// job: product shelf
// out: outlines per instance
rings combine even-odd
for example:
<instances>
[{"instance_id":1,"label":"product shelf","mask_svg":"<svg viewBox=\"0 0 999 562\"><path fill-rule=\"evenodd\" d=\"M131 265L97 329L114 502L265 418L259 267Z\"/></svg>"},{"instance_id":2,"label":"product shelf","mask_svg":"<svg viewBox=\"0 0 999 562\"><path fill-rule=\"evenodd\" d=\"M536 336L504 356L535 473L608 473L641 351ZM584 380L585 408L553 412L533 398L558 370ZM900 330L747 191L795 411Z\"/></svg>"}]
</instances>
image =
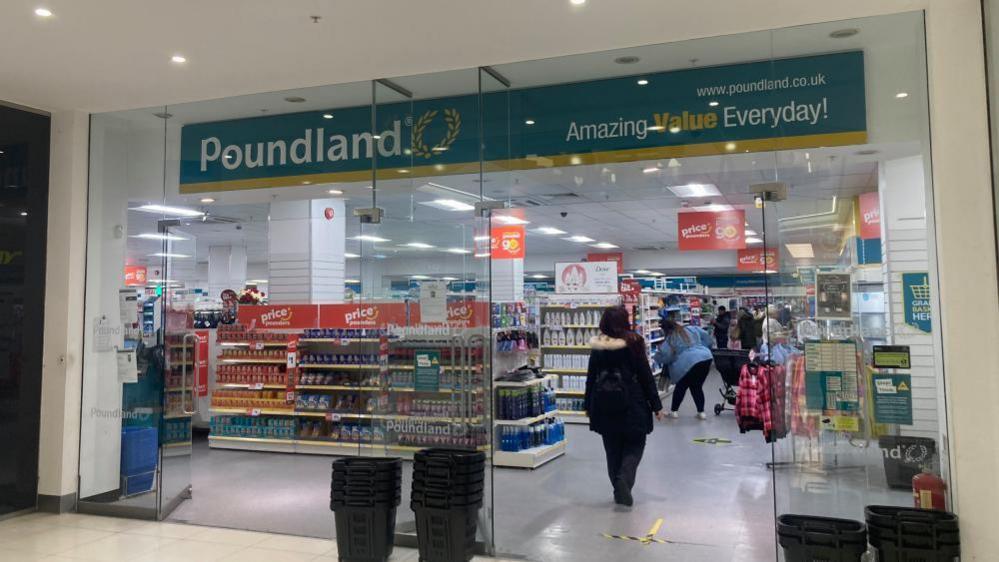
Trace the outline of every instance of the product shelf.
<instances>
[{"instance_id":1,"label":"product shelf","mask_svg":"<svg viewBox=\"0 0 999 562\"><path fill-rule=\"evenodd\" d=\"M345 345L356 343L376 343L380 342L380 338L303 338L298 340L301 343L327 343Z\"/></svg>"},{"instance_id":2,"label":"product shelf","mask_svg":"<svg viewBox=\"0 0 999 562\"><path fill-rule=\"evenodd\" d=\"M345 456L360 456L362 451L383 450L412 454L426 447L395 445L377 443L367 443L313 439L286 439L225 436L213 436L208 436L210 448L239 450ZM483 451L490 451L489 446L482 446L477 449Z\"/></svg>"},{"instance_id":3,"label":"product shelf","mask_svg":"<svg viewBox=\"0 0 999 562\"><path fill-rule=\"evenodd\" d=\"M180 419L191 418L194 414L188 414L181 412L174 412L172 413L167 413L162 416L163 419Z\"/></svg>"},{"instance_id":4,"label":"product shelf","mask_svg":"<svg viewBox=\"0 0 999 562\"><path fill-rule=\"evenodd\" d=\"M315 417L341 419L382 420L416 420L431 423L450 423L467 422L473 424L478 424L482 422L482 417L463 418L459 417L449 417L389 414L374 414L350 412L312 411L302 411L286 409L251 408L211 408L211 413L218 414L250 415L255 412L259 415L279 415L301 417Z\"/></svg>"},{"instance_id":5,"label":"product shelf","mask_svg":"<svg viewBox=\"0 0 999 562\"><path fill-rule=\"evenodd\" d=\"M276 389L285 389L289 386L285 384L267 384L245 383L221 383L217 381L216 384L221 387L227 389L246 389L253 390Z\"/></svg>"},{"instance_id":6,"label":"product shelf","mask_svg":"<svg viewBox=\"0 0 999 562\"><path fill-rule=\"evenodd\" d=\"M556 368L543 368L543 371L558 374L587 374L589 370L585 369Z\"/></svg>"},{"instance_id":7,"label":"product shelf","mask_svg":"<svg viewBox=\"0 0 999 562\"><path fill-rule=\"evenodd\" d=\"M211 407L209 413L216 414L251 415L255 413L258 415L281 415L290 416L299 415L294 410L290 409L260 408L237 408Z\"/></svg>"},{"instance_id":8,"label":"product shelf","mask_svg":"<svg viewBox=\"0 0 999 562\"><path fill-rule=\"evenodd\" d=\"M590 346L586 345L543 345L541 346L543 349L564 350L590 350Z\"/></svg>"},{"instance_id":9,"label":"product shelf","mask_svg":"<svg viewBox=\"0 0 999 562\"><path fill-rule=\"evenodd\" d=\"M609 306L606 304L580 304L576 305L560 304L543 304L541 308L550 309L604 309Z\"/></svg>"},{"instance_id":10,"label":"product shelf","mask_svg":"<svg viewBox=\"0 0 999 562\"><path fill-rule=\"evenodd\" d=\"M280 348L284 348L288 346L288 342L268 341L251 342L247 341L234 342L232 341L226 341L222 342L218 342L221 347L261 347Z\"/></svg>"},{"instance_id":11,"label":"product shelf","mask_svg":"<svg viewBox=\"0 0 999 562\"><path fill-rule=\"evenodd\" d=\"M549 381L547 378L541 378L525 381L494 381L493 384L494 388L520 388L541 385Z\"/></svg>"},{"instance_id":12,"label":"product shelf","mask_svg":"<svg viewBox=\"0 0 999 562\"><path fill-rule=\"evenodd\" d=\"M519 426L529 426L531 425L559 415L557 409L538 416L528 418L524 418L516 420L507 420L495 419L494 422L496 425Z\"/></svg>"},{"instance_id":13,"label":"product shelf","mask_svg":"<svg viewBox=\"0 0 999 562\"><path fill-rule=\"evenodd\" d=\"M584 396L586 391L580 390L556 389L556 394L560 395L569 396Z\"/></svg>"},{"instance_id":14,"label":"product shelf","mask_svg":"<svg viewBox=\"0 0 999 562\"><path fill-rule=\"evenodd\" d=\"M503 451L497 450L493 452L493 462L494 466L532 469L537 468L565 454L567 441L563 440L555 444L527 449L515 452Z\"/></svg>"},{"instance_id":15,"label":"product shelf","mask_svg":"<svg viewBox=\"0 0 999 562\"><path fill-rule=\"evenodd\" d=\"M565 410L558 410L559 415L564 416L566 423L583 424L589 424L589 419L585 412L581 411Z\"/></svg>"},{"instance_id":16,"label":"product shelf","mask_svg":"<svg viewBox=\"0 0 999 562\"><path fill-rule=\"evenodd\" d=\"M544 325L543 328L548 329L556 330L561 329L599 329L599 325L593 324L564 324L560 325L554 324L549 325Z\"/></svg>"},{"instance_id":17,"label":"product shelf","mask_svg":"<svg viewBox=\"0 0 999 562\"><path fill-rule=\"evenodd\" d=\"M328 370L365 370L378 369L381 367L377 364L300 364L297 366L301 369L315 369L319 370L323 369Z\"/></svg>"},{"instance_id":18,"label":"product shelf","mask_svg":"<svg viewBox=\"0 0 999 562\"><path fill-rule=\"evenodd\" d=\"M285 365L288 361L285 359L246 359L224 358L220 358L219 361L224 364L258 364L281 365Z\"/></svg>"}]
</instances>

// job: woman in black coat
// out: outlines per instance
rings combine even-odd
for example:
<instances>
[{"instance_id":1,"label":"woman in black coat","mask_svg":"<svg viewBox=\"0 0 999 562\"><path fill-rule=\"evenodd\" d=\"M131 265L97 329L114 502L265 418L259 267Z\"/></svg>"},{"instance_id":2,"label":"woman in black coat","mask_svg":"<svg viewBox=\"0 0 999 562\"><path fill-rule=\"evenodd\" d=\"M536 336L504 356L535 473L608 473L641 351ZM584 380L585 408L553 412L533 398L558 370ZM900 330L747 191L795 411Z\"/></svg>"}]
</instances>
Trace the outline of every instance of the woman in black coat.
<instances>
[{"instance_id":1,"label":"woman in black coat","mask_svg":"<svg viewBox=\"0 0 999 562\"><path fill-rule=\"evenodd\" d=\"M648 360L644 339L630 329L627 311L622 307L611 307L604 311L600 324L600 335L590 340L591 351L588 368L584 405L589 417L590 429L602 435L607 460L608 474L612 484L616 503L628 506L633 505L632 490L645 446L647 436L653 430L653 413L659 420L663 419L663 408Z\"/></svg>"}]
</instances>

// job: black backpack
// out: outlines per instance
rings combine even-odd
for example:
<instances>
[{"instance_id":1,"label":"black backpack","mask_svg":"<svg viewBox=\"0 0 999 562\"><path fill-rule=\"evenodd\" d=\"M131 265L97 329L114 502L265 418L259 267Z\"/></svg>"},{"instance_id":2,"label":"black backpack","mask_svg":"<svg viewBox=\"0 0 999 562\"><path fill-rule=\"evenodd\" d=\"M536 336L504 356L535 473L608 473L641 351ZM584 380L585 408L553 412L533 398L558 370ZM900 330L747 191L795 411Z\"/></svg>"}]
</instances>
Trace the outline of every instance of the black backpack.
<instances>
[{"instance_id":1,"label":"black backpack","mask_svg":"<svg viewBox=\"0 0 999 562\"><path fill-rule=\"evenodd\" d=\"M618 415L627 411L631 403L628 386L631 374L627 366L616 365L602 369L597 376L593 388L593 405L595 410L602 414Z\"/></svg>"}]
</instances>

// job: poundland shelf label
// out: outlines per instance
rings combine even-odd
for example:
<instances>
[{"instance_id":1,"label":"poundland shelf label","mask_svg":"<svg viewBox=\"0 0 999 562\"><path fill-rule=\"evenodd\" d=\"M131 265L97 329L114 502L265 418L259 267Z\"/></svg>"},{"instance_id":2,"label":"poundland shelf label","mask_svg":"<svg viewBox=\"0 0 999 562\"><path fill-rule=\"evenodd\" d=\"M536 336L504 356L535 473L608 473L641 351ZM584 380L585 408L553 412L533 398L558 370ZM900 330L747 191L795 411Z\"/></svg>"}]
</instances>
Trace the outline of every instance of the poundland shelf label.
<instances>
[{"instance_id":1,"label":"poundland shelf label","mask_svg":"<svg viewBox=\"0 0 999 562\"><path fill-rule=\"evenodd\" d=\"M372 105L184 125L181 134L180 191L185 193L296 186L322 182L369 181L376 154L379 178L415 177L479 172L480 146L484 147L484 159L510 170L830 146L862 144L867 140L863 52L849 52L683 70L524 89L376 105L372 127Z\"/></svg>"}]
</instances>

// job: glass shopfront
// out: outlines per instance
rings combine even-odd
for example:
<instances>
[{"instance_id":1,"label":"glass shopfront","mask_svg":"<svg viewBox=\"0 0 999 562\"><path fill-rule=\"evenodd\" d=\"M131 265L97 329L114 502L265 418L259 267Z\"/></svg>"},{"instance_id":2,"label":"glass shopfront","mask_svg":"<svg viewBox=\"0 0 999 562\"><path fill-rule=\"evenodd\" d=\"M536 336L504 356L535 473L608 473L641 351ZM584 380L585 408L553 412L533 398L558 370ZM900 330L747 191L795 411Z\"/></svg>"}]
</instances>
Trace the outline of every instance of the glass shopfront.
<instances>
[{"instance_id":1,"label":"glass shopfront","mask_svg":"<svg viewBox=\"0 0 999 562\"><path fill-rule=\"evenodd\" d=\"M482 551L544 560L637 559L772 560L781 555L775 539L776 517L787 513L863 519L865 504L912 505L913 477L924 472L949 482L931 195L923 16L911 13L426 75L406 76L93 116L80 510L328 538L334 529L326 498L331 456L411 456L426 446L482 450L489 460L476 537ZM599 438L587 430L583 403L588 354L604 308L624 304L652 359L665 339L660 317L707 329L715 343L705 406L688 398L672 409L675 379L654 364L661 399L679 416L656 424L645 449L632 508L614 507ZM395 534L402 543L415 541L415 519L407 505L412 473L407 467ZM916 499L937 507L942 498L915 490Z\"/></svg>"}]
</instances>

